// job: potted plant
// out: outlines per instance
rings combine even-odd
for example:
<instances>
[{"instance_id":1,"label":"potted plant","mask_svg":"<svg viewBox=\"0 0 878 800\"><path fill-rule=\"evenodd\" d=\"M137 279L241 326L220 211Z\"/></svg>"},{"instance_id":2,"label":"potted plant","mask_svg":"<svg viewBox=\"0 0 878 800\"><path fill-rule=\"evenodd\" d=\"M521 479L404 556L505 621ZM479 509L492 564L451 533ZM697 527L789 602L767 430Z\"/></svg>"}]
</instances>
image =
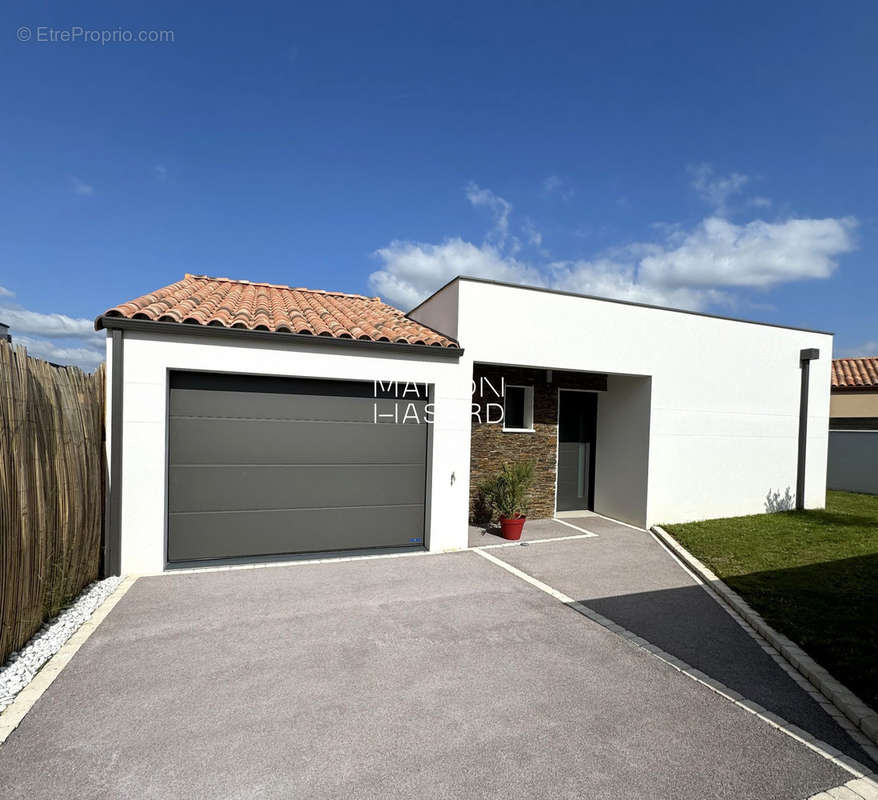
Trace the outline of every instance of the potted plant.
<instances>
[{"instance_id":1,"label":"potted plant","mask_svg":"<svg viewBox=\"0 0 878 800\"><path fill-rule=\"evenodd\" d=\"M502 537L511 540L520 539L526 516L529 492L533 479L533 463L529 461L520 461L509 464L505 463L497 474L482 484L481 488L484 499L499 519Z\"/></svg>"}]
</instances>

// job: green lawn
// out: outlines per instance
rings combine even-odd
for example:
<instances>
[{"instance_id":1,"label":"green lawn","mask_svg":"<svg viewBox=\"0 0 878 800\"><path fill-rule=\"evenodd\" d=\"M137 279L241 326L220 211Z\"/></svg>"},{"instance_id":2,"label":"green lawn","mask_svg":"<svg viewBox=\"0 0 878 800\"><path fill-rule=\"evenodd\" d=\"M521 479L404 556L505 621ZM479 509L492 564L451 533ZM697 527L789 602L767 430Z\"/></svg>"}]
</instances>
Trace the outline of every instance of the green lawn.
<instances>
[{"instance_id":1,"label":"green lawn","mask_svg":"<svg viewBox=\"0 0 878 800\"><path fill-rule=\"evenodd\" d=\"M774 627L788 636L873 708L878 708L878 500L876 496L830 491L825 511L786 512L662 526L753 606Z\"/></svg>"}]
</instances>

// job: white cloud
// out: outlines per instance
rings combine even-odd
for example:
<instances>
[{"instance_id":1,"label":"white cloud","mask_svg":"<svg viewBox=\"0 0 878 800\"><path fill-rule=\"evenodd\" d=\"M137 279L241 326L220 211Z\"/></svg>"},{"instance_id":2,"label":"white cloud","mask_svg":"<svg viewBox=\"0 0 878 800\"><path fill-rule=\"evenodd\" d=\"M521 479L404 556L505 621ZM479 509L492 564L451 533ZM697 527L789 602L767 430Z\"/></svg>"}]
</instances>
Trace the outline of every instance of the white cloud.
<instances>
[{"instance_id":1,"label":"white cloud","mask_svg":"<svg viewBox=\"0 0 878 800\"><path fill-rule=\"evenodd\" d=\"M592 258L549 261L548 251L541 248L542 236L527 219L521 229L539 249L530 260L519 256L517 239L503 235L478 245L456 237L437 244L396 240L375 253L382 267L370 276L371 287L390 302L409 309L457 275L488 278L506 282L548 287L628 301L699 310L718 304L732 306L743 301L734 292L735 288L765 289L804 279L825 279L835 271L838 256L855 249L853 233L857 223L853 218L793 219L777 222L754 220L741 226L719 216L710 216L691 229L674 222L653 225L656 241L632 242L606 249ZM509 230L512 205L490 191L471 184L466 191L472 205L489 207L494 213L494 233ZM731 181L715 189L715 199L727 200Z\"/></svg>"},{"instance_id":2,"label":"white cloud","mask_svg":"<svg viewBox=\"0 0 878 800\"><path fill-rule=\"evenodd\" d=\"M543 237L541 232L532 221L528 219L523 224L522 229L528 241L528 243L537 247L542 246Z\"/></svg>"},{"instance_id":3,"label":"white cloud","mask_svg":"<svg viewBox=\"0 0 878 800\"><path fill-rule=\"evenodd\" d=\"M382 269L370 275L370 285L375 292L391 303L405 309L412 308L440 287L458 275L486 278L511 283L535 286L544 286L561 290L644 303L691 309L704 309L708 304L725 302L726 296L719 290L658 286L638 281L636 261L624 262L607 259L548 262L542 269L503 254L491 244L475 245L455 237L439 245L397 241L375 253L383 262Z\"/></svg>"},{"instance_id":4,"label":"white cloud","mask_svg":"<svg viewBox=\"0 0 878 800\"><path fill-rule=\"evenodd\" d=\"M850 218L836 219L792 219L776 223L756 220L741 226L717 217L709 217L680 239L674 239L670 248L646 256L641 263L640 280L654 285L672 287L704 287L708 286L769 288L787 282L804 279L829 277L837 266L836 257L855 248L852 233L857 221Z\"/></svg>"},{"instance_id":5,"label":"white cloud","mask_svg":"<svg viewBox=\"0 0 878 800\"><path fill-rule=\"evenodd\" d=\"M370 275L370 284L377 293L391 302L406 308L413 307L443 284L460 274L510 282L543 285L543 277L538 270L518 261L490 243L476 245L458 238L452 238L439 245L402 241L394 241L374 254L384 262L382 269Z\"/></svg>"},{"instance_id":6,"label":"white cloud","mask_svg":"<svg viewBox=\"0 0 878 800\"><path fill-rule=\"evenodd\" d=\"M168 171L167 167L163 164L156 164L154 167L154 172L156 179L162 182L166 180L168 176Z\"/></svg>"},{"instance_id":7,"label":"white cloud","mask_svg":"<svg viewBox=\"0 0 878 800\"><path fill-rule=\"evenodd\" d=\"M596 296L642 303L694 310L700 310L712 303L727 302L726 295L716 290L708 290L657 286L638 280L636 263L626 263L605 259L593 261L580 260L550 264L553 288Z\"/></svg>"},{"instance_id":8,"label":"white cloud","mask_svg":"<svg viewBox=\"0 0 878 800\"><path fill-rule=\"evenodd\" d=\"M71 176L74 191L77 195L84 196L92 196L94 193L94 187L90 184L89 184L75 176Z\"/></svg>"},{"instance_id":9,"label":"white cloud","mask_svg":"<svg viewBox=\"0 0 878 800\"><path fill-rule=\"evenodd\" d=\"M509 217L512 209L512 205L489 189L480 188L477 184L470 182L466 188L466 195L471 204L475 207L485 207L491 211L494 224L493 235L500 243L504 242L509 232Z\"/></svg>"},{"instance_id":10,"label":"white cloud","mask_svg":"<svg viewBox=\"0 0 878 800\"><path fill-rule=\"evenodd\" d=\"M863 343L856 347L850 348L843 348L832 355L836 358L846 358L869 357L878 356L878 340L871 340Z\"/></svg>"},{"instance_id":11,"label":"white cloud","mask_svg":"<svg viewBox=\"0 0 878 800\"><path fill-rule=\"evenodd\" d=\"M57 363L72 364L91 370L105 359L105 334L96 332L92 320L83 318L74 318L63 314L35 312L15 305L0 305L0 321L9 326L14 343L25 344L30 355Z\"/></svg>"},{"instance_id":12,"label":"white cloud","mask_svg":"<svg viewBox=\"0 0 878 800\"><path fill-rule=\"evenodd\" d=\"M0 298L6 297L7 298L15 297L15 293L13 291L9 290L2 286L0 286Z\"/></svg>"},{"instance_id":13,"label":"white cloud","mask_svg":"<svg viewBox=\"0 0 878 800\"><path fill-rule=\"evenodd\" d=\"M687 167L691 177L691 185L704 201L719 213L725 213L727 201L733 196L741 192L746 184L750 182L750 176L735 172L725 176L716 175L713 168L710 164L702 163Z\"/></svg>"},{"instance_id":14,"label":"white cloud","mask_svg":"<svg viewBox=\"0 0 878 800\"><path fill-rule=\"evenodd\" d=\"M70 364L78 366L90 371L96 367L105 360L105 342L104 338L97 339L96 343L78 347L58 344L46 339L37 339L30 337L21 336L13 338L13 342L24 345L27 349L29 355L59 364Z\"/></svg>"},{"instance_id":15,"label":"white cloud","mask_svg":"<svg viewBox=\"0 0 878 800\"><path fill-rule=\"evenodd\" d=\"M575 190L567 179L555 174L553 174L546 177L542 182L542 191L544 195L549 196L556 195L560 197L564 200L569 200L574 196Z\"/></svg>"},{"instance_id":16,"label":"white cloud","mask_svg":"<svg viewBox=\"0 0 878 800\"><path fill-rule=\"evenodd\" d=\"M14 307L0 307L0 320L6 323L14 330L23 334L33 334L52 338L67 337L80 338L95 335L93 320L81 318L74 318L58 313L42 313Z\"/></svg>"}]
</instances>

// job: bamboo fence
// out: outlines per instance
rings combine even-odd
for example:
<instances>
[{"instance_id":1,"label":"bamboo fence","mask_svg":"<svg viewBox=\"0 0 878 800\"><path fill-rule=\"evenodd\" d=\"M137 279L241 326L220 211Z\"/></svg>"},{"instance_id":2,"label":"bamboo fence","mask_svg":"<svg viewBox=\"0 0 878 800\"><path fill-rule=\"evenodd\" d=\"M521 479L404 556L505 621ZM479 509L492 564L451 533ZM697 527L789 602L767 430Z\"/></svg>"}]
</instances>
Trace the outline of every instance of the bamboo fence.
<instances>
[{"instance_id":1,"label":"bamboo fence","mask_svg":"<svg viewBox=\"0 0 878 800\"><path fill-rule=\"evenodd\" d=\"M75 367L59 367L27 355L25 347L0 340L0 664L31 637L48 617L53 616L86 585L97 578L99 572L103 516L105 460L103 441L105 369L103 365L90 375Z\"/></svg>"}]
</instances>

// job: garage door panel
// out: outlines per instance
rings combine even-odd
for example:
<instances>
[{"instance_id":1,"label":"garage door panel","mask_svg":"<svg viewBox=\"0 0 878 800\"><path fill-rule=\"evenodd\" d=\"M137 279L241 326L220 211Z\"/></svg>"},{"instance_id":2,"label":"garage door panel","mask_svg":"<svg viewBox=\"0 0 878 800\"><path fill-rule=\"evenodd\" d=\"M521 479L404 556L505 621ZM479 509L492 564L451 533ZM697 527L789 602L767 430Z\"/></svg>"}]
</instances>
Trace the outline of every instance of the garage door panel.
<instances>
[{"instance_id":1,"label":"garage door panel","mask_svg":"<svg viewBox=\"0 0 878 800\"><path fill-rule=\"evenodd\" d=\"M371 506L380 498L380 505L424 504L425 479L422 462L402 465L370 465L268 466L171 466L170 471L169 511L175 512L183 511L285 509L348 506Z\"/></svg>"},{"instance_id":2,"label":"garage door panel","mask_svg":"<svg viewBox=\"0 0 878 800\"><path fill-rule=\"evenodd\" d=\"M169 560L176 561L279 555L295 553L382 547L388 548L422 546L424 506L418 505L407 507L358 509L280 510L257 512L181 513L169 515Z\"/></svg>"},{"instance_id":3,"label":"garage door panel","mask_svg":"<svg viewBox=\"0 0 878 800\"><path fill-rule=\"evenodd\" d=\"M393 463L423 461L426 450L425 426L416 424L380 425L366 423L269 420L260 421L219 419L171 418L170 423L170 464L311 464L347 462L352 463Z\"/></svg>"},{"instance_id":4,"label":"garage door panel","mask_svg":"<svg viewBox=\"0 0 878 800\"><path fill-rule=\"evenodd\" d=\"M426 490L427 425L401 421L410 402L383 397L376 400L373 383L221 374L173 372L169 381L168 560L174 562L375 548L424 546ZM424 419L425 400L411 400L418 420Z\"/></svg>"},{"instance_id":5,"label":"garage door panel","mask_svg":"<svg viewBox=\"0 0 878 800\"><path fill-rule=\"evenodd\" d=\"M171 417L216 417L235 418L340 421L356 421L373 423L376 404L381 408L391 402L370 397L344 397L325 395L287 395L275 393L194 390L174 389L171 410Z\"/></svg>"}]
</instances>

